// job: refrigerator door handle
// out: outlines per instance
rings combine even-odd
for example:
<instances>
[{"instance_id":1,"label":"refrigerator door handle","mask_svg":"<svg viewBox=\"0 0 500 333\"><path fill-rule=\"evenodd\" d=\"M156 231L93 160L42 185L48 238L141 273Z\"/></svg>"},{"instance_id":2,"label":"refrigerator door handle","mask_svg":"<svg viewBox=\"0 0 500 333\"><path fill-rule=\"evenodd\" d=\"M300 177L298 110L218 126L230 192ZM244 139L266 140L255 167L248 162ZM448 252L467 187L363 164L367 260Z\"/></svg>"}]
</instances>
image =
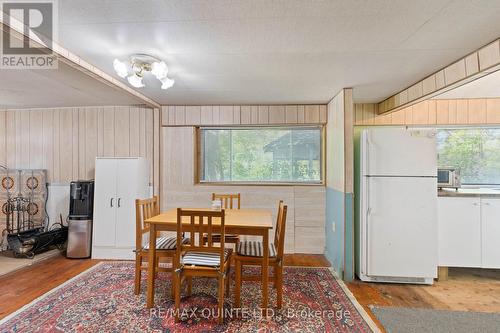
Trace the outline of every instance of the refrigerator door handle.
<instances>
[{"instance_id":1,"label":"refrigerator door handle","mask_svg":"<svg viewBox=\"0 0 500 333\"><path fill-rule=\"evenodd\" d=\"M368 277L370 275L371 267L371 257L370 253L371 243L371 239L370 235L371 229L371 217L373 213L373 208L371 205L370 194L369 196L371 185L370 187L372 181L376 180L372 178L366 178L365 181L366 187L366 191L365 195L367 206L366 210L365 227L365 257L366 258L365 265L365 273ZM367 152L368 154L368 149Z\"/></svg>"},{"instance_id":2,"label":"refrigerator door handle","mask_svg":"<svg viewBox=\"0 0 500 333\"><path fill-rule=\"evenodd\" d=\"M369 166L370 158L370 145L371 145L369 137L369 133L367 133L366 138L366 156L365 167L365 171L364 169L365 174L369 174L370 172Z\"/></svg>"},{"instance_id":3,"label":"refrigerator door handle","mask_svg":"<svg viewBox=\"0 0 500 333\"><path fill-rule=\"evenodd\" d=\"M370 166L371 158L373 154L371 154L371 147L374 147L375 145L371 139L371 131L368 131L366 138L366 168L365 170L366 174L371 175L372 171L371 173Z\"/></svg>"},{"instance_id":4,"label":"refrigerator door handle","mask_svg":"<svg viewBox=\"0 0 500 333\"><path fill-rule=\"evenodd\" d=\"M373 143L371 139L371 137L369 133L367 136L367 143L370 145L374 144Z\"/></svg>"},{"instance_id":5,"label":"refrigerator door handle","mask_svg":"<svg viewBox=\"0 0 500 333\"><path fill-rule=\"evenodd\" d=\"M365 247L365 273L368 277L369 276L370 268L370 258L369 253L370 243L370 239L369 235L370 231L370 225L369 216L370 216L372 212L372 208L368 207L366 211L366 220L365 229L366 227L365 242L366 246Z\"/></svg>"}]
</instances>

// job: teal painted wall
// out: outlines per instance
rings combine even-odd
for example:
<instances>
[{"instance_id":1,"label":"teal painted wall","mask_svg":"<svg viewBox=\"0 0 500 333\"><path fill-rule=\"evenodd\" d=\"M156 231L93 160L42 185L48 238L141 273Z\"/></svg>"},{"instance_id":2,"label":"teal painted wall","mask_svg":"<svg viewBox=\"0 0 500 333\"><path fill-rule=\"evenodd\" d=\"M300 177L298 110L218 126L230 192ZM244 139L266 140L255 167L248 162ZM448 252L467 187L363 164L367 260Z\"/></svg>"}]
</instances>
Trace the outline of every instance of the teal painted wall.
<instances>
[{"instance_id":1,"label":"teal painted wall","mask_svg":"<svg viewBox=\"0 0 500 333\"><path fill-rule=\"evenodd\" d=\"M354 236L353 195L349 193L346 193L327 187L326 194L326 246L325 255L332 265L332 266L341 278L348 281L352 280L354 276L354 244L352 240ZM333 221L336 223L336 229L334 233L332 226Z\"/></svg>"},{"instance_id":2,"label":"teal painted wall","mask_svg":"<svg viewBox=\"0 0 500 333\"><path fill-rule=\"evenodd\" d=\"M344 192L339 191L327 186L326 191L326 246L325 255L332 265L334 269L341 278L343 278L344 264L344 230L345 202L345 196ZM332 224L334 221L336 225L335 232L333 231Z\"/></svg>"},{"instance_id":3,"label":"teal painted wall","mask_svg":"<svg viewBox=\"0 0 500 333\"><path fill-rule=\"evenodd\" d=\"M354 249L354 237L355 231L354 220L353 193L345 193L345 244L344 248L345 254L344 277L343 275L344 280L349 281L354 280L354 268L355 270L354 261L355 256Z\"/></svg>"}]
</instances>

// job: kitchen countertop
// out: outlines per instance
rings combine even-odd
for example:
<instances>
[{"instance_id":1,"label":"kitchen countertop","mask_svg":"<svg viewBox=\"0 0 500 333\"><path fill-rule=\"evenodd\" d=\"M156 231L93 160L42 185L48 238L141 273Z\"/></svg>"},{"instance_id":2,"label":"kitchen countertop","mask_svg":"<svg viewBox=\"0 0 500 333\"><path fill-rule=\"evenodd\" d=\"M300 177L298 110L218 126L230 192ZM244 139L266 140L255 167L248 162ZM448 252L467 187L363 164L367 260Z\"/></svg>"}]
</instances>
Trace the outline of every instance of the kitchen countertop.
<instances>
[{"instance_id":1,"label":"kitchen countertop","mask_svg":"<svg viewBox=\"0 0 500 333\"><path fill-rule=\"evenodd\" d=\"M457 190L453 189L448 189L444 189L438 190L438 196L441 197L487 197L489 198L496 197L500 198L500 189L486 188L461 188Z\"/></svg>"}]
</instances>

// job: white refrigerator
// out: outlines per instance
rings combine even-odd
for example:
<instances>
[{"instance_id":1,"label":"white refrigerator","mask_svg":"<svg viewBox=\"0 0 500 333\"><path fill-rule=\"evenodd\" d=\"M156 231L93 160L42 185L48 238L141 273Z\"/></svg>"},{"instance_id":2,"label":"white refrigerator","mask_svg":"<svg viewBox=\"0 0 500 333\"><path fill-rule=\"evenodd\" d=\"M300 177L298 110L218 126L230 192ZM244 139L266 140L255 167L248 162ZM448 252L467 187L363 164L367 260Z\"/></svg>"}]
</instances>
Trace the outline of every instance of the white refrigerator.
<instances>
[{"instance_id":1,"label":"white refrigerator","mask_svg":"<svg viewBox=\"0 0 500 333\"><path fill-rule=\"evenodd\" d=\"M438 248L437 243L438 230L437 217L437 160L436 131L430 129L386 128L367 129L362 132L360 164L361 170L360 224L359 261L358 276L362 281L431 284L437 275Z\"/></svg>"}]
</instances>

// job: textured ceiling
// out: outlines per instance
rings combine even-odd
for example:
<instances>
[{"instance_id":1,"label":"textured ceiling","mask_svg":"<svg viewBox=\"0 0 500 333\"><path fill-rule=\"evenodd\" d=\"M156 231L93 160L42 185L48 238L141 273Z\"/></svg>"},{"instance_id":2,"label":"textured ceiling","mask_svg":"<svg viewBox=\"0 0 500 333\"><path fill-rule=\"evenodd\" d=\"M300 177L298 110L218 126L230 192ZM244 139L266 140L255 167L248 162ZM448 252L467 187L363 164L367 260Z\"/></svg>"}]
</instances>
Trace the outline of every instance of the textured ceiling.
<instances>
[{"instance_id":1,"label":"textured ceiling","mask_svg":"<svg viewBox=\"0 0 500 333\"><path fill-rule=\"evenodd\" d=\"M126 59L132 53L148 53L165 60L176 83L174 87L166 91L160 90L160 83L151 77L146 78L147 87L138 90L161 104L324 103L343 87L353 87L355 102L377 102L500 36L500 0L313 0L248 0L244 1L232 0L155 0L147 1L125 0L59 0L59 41L66 48L109 74L115 75L111 64L114 58ZM61 86L61 95L67 91Z\"/></svg>"},{"instance_id":2,"label":"textured ceiling","mask_svg":"<svg viewBox=\"0 0 500 333\"><path fill-rule=\"evenodd\" d=\"M274 1L264 0L230 1L213 0L201 1L183 0L179 1L85 0L61 0L60 5L60 38L64 46L112 75L112 60L116 57L124 59L132 53L143 52L162 58L169 64L172 76L176 81L175 86L166 92L159 89L159 83L152 79L142 93L163 104L300 103L326 102L342 87L353 87L355 100L359 102L371 102L380 100L473 50L500 36L500 1L487 1L413 0Z\"/></svg>"},{"instance_id":3,"label":"textured ceiling","mask_svg":"<svg viewBox=\"0 0 500 333\"><path fill-rule=\"evenodd\" d=\"M124 105L143 104L143 101L123 91L103 83L60 61L57 69L33 70L19 70L0 70L0 109L32 108L78 106Z\"/></svg>"}]
</instances>

